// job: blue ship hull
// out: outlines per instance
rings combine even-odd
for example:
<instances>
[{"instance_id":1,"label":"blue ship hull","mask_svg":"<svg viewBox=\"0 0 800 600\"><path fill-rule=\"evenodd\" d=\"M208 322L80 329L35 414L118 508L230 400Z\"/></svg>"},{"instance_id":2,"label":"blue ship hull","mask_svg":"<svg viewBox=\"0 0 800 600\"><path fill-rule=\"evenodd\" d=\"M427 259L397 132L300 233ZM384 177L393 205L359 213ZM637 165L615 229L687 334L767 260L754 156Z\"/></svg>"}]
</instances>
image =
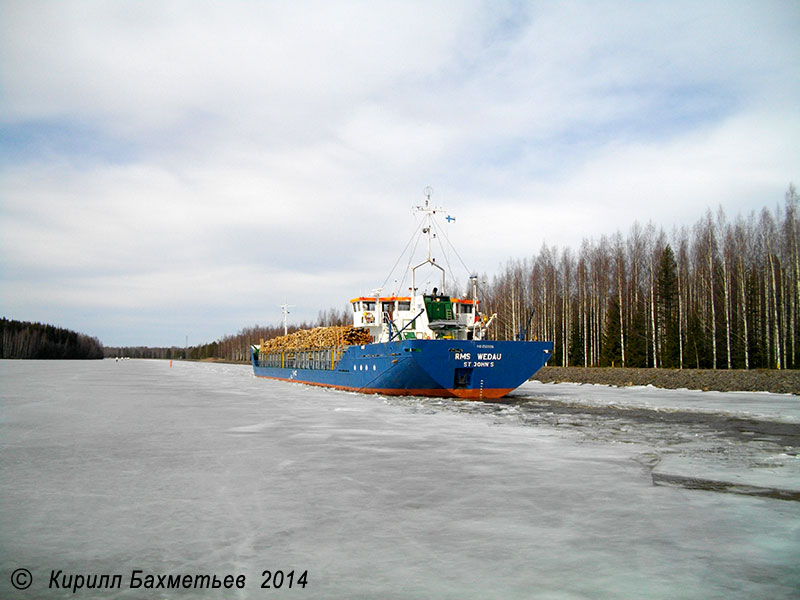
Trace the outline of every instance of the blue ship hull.
<instances>
[{"instance_id":1,"label":"blue ship hull","mask_svg":"<svg viewBox=\"0 0 800 600\"><path fill-rule=\"evenodd\" d=\"M256 353L251 353L251 359L256 376L335 388L364 393L450 397L479 400L500 398L519 386L539 370L552 355L553 342L537 342L439 339L441 340L407 340L346 347L336 361L323 351L287 351L282 354L279 365L257 358Z\"/></svg>"}]
</instances>

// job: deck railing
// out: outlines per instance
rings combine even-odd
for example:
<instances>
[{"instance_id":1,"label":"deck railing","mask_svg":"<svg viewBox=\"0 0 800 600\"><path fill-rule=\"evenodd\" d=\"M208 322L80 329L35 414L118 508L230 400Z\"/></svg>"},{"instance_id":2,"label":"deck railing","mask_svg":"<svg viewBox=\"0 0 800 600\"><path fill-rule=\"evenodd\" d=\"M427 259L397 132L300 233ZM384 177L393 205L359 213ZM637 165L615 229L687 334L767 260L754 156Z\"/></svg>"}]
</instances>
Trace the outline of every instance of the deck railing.
<instances>
[{"instance_id":1,"label":"deck railing","mask_svg":"<svg viewBox=\"0 0 800 600\"><path fill-rule=\"evenodd\" d=\"M314 349L288 350L280 352L273 352L260 355L256 363L260 367L324 370L335 370L345 350L345 347L332 347L321 349Z\"/></svg>"}]
</instances>

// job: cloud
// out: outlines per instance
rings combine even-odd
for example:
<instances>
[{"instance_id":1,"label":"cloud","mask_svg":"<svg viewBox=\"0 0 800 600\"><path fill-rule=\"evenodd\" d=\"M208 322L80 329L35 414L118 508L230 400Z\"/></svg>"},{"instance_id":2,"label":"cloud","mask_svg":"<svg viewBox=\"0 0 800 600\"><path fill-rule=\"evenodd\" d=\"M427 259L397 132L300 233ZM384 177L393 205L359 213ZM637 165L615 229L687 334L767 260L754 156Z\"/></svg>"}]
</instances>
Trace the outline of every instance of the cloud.
<instances>
[{"instance_id":1,"label":"cloud","mask_svg":"<svg viewBox=\"0 0 800 600\"><path fill-rule=\"evenodd\" d=\"M779 202L788 183L797 178L800 49L795 41L800 9L795 3L569 3L398 2L218 3L174 2L5 2L0 10L0 127L0 276L0 308L12 317L75 320L107 343L180 344L168 322L210 340L258 321L278 321L281 302L297 303L296 318L308 319L382 283L414 224L410 206L421 202L423 186L434 185L434 201L458 217L446 230L471 269L492 273L501 262L535 253L543 242L578 247L581 239L626 230L634 220L670 227L694 222L708 207L746 212Z\"/></svg>"},{"instance_id":2,"label":"cloud","mask_svg":"<svg viewBox=\"0 0 800 600\"><path fill-rule=\"evenodd\" d=\"M479 254L492 255L499 245L501 255L514 256L533 255L542 243L578 248L582 238L596 238L627 230L636 221L643 225L651 221L669 234L674 227L693 224L710 208L724 207L730 218L780 203L789 182L786 175L797 171L796 154L800 123L798 116L752 114L731 119L707 130L693 131L665 142L610 143L568 177L527 183L519 194L502 198L485 209L479 207L480 199L475 197L466 221L481 221L485 227ZM483 213L504 214L507 219L481 218ZM492 264L484 262L481 268L491 270Z\"/></svg>"}]
</instances>

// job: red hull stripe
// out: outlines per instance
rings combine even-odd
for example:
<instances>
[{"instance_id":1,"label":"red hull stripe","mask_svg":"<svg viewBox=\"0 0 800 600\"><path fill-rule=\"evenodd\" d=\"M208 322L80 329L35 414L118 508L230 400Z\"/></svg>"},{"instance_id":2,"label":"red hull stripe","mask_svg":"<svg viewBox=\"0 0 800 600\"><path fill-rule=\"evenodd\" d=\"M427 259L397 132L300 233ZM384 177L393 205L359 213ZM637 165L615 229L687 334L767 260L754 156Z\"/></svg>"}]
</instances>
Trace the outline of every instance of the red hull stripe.
<instances>
[{"instance_id":1,"label":"red hull stripe","mask_svg":"<svg viewBox=\"0 0 800 600\"><path fill-rule=\"evenodd\" d=\"M275 380L336 389L361 393L378 394L394 396L408 395L413 396L440 397L455 397L472 400L494 399L501 398L510 392L515 388L501 389L446 389L442 388L428 389L403 389L381 388L364 388L305 381L297 379L282 378L262 375L256 376Z\"/></svg>"}]
</instances>

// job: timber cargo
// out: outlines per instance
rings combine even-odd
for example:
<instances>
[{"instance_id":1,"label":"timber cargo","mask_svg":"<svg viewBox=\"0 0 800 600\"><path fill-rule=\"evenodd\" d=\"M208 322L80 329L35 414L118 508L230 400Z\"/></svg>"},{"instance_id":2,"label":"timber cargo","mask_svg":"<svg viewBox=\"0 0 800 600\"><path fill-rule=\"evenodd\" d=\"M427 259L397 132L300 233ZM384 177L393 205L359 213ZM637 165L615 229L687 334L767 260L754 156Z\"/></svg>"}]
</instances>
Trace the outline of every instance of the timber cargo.
<instances>
[{"instance_id":1,"label":"timber cargo","mask_svg":"<svg viewBox=\"0 0 800 600\"><path fill-rule=\"evenodd\" d=\"M450 397L478 400L501 398L519 386L539 370L551 356L553 345L552 341L527 341L527 331L521 328L515 341L488 340L488 333L495 317L482 314L477 275L469 277L471 291L459 297L444 293L447 282L444 269L431 257L431 240L435 237L437 209L430 207L430 193L426 190L425 204L414 208L423 214L421 234L427 237L427 258L410 269L411 283L408 295L361 295L349 300L353 325L339 328L319 328L298 332L251 347L251 361L256 376L365 393ZM442 281L429 292L417 293L416 277L419 270L425 267L439 275Z\"/></svg>"}]
</instances>

